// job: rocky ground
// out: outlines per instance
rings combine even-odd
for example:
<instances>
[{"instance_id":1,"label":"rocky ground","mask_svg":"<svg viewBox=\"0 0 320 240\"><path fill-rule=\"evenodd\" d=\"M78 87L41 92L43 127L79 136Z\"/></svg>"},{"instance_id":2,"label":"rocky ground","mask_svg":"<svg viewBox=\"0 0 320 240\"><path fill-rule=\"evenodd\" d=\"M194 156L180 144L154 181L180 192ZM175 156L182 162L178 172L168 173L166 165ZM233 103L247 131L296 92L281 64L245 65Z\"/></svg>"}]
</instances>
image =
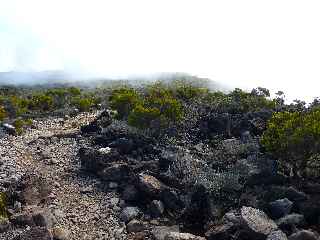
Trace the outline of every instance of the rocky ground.
<instances>
[{"instance_id":1,"label":"rocky ground","mask_svg":"<svg viewBox=\"0 0 320 240\"><path fill-rule=\"evenodd\" d=\"M241 117L231 125L228 116L216 114L203 121L201 132L191 138L181 136L182 141L174 141L170 136L159 138L152 137L147 133L130 127L124 123L112 119L108 111L92 113L80 114L74 117L54 118L34 121L33 126L21 136L2 135L0 139L0 192L5 194L0 194L0 214L9 216L0 217L0 240L53 240L98 239L163 240L318 240L320 225L320 184L316 182L295 182L278 173L276 162L259 150L258 137L265 124L265 120L256 113L246 119ZM214 143L207 143L206 134L215 135L220 133L225 136ZM1 208L4 201L9 214L3 214Z\"/></svg>"},{"instance_id":2,"label":"rocky ground","mask_svg":"<svg viewBox=\"0 0 320 240\"><path fill-rule=\"evenodd\" d=\"M27 231L34 225L20 219L23 214L27 215L27 209L33 209L32 211L49 213L46 225L56 230L57 234L66 235L63 239L127 239L125 229L118 217L118 210L119 199L118 194L97 178L81 172L78 152L79 148L87 145L87 140L79 136L79 127L94 118L96 114L82 114L74 118L64 119L52 119L35 121L33 127L21 136L4 135L0 140L0 185L3 192L8 186L18 183L25 174L33 177L26 182L25 197L23 203L16 201L13 217L18 218L16 226L10 226L10 230L4 233L0 233L0 239L7 240L13 239L22 232ZM42 184L49 190L43 197L41 191L43 187L31 180L35 178L41 178ZM46 199L42 203L42 198Z\"/></svg>"}]
</instances>

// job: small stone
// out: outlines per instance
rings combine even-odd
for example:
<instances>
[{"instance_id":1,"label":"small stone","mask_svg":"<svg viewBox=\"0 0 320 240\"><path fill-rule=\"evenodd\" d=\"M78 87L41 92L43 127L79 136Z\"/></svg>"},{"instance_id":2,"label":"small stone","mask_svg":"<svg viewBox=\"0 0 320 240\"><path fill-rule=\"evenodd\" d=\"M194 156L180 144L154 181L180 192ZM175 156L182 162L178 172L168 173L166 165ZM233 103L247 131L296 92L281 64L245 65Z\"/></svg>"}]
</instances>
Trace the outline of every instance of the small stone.
<instances>
[{"instance_id":1,"label":"small stone","mask_svg":"<svg viewBox=\"0 0 320 240\"><path fill-rule=\"evenodd\" d=\"M56 240L67 240L69 238L70 232L66 230L59 227L54 227L52 233L53 231L53 238Z\"/></svg>"},{"instance_id":2,"label":"small stone","mask_svg":"<svg viewBox=\"0 0 320 240\"><path fill-rule=\"evenodd\" d=\"M119 201L120 201L119 198L113 197L115 198L111 198L110 201L111 205L115 206L118 205Z\"/></svg>"},{"instance_id":3,"label":"small stone","mask_svg":"<svg viewBox=\"0 0 320 240\"><path fill-rule=\"evenodd\" d=\"M80 193L81 193L85 194L94 192L93 187L91 186L87 186L89 187L85 187L80 189Z\"/></svg>"},{"instance_id":4,"label":"small stone","mask_svg":"<svg viewBox=\"0 0 320 240\"><path fill-rule=\"evenodd\" d=\"M198 236L193 235L189 233L170 232L165 236L164 240L205 240L205 238Z\"/></svg>"},{"instance_id":5,"label":"small stone","mask_svg":"<svg viewBox=\"0 0 320 240\"><path fill-rule=\"evenodd\" d=\"M287 238L286 234L281 231L282 230L278 230L276 231L275 231L269 234L266 240L287 240Z\"/></svg>"}]
</instances>

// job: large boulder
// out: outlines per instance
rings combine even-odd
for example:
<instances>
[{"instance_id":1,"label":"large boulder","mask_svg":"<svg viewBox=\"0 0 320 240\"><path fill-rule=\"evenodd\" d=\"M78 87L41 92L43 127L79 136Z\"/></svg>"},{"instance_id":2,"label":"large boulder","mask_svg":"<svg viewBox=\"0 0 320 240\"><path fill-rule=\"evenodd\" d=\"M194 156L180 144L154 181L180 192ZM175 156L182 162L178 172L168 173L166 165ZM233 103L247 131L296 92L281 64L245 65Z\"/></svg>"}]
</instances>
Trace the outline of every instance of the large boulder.
<instances>
[{"instance_id":1,"label":"large boulder","mask_svg":"<svg viewBox=\"0 0 320 240\"><path fill-rule=\"evenodd\" d=\"M292 202L286 198L282 199L280 199L269 203L269 209L271 216L271 217L275 219L280 218L290 213L293 205L293 202Z\"/></svg>"},{"instance_id":2,"label":"large boulder","mask_svg":"<svg viewBox=\"0 0 320 240\"><path fill-rule=\"evenodd\" d=\"M156 178L152 176L147 174L142 173L138 175L138 186L140 190L144 192L149 196L153 198L159 198L160 193L166 188L167 188L165 185Z\"/></svg>"},{"instance_id":3,"label":"large boulder","mask_svg":"<svg viewBox=\"0 0 320 240\"><path fill-rule=\"evenodd\" d=\"M285 216L281 218L276 221L277 225L282 229L289 229L292 227L300 227L305 225L305 219L303 215L294 213Z\"/></svg>"},{"instance_id":4,"label":"large boulder","mask_svg":"<svg viewBox=\"0 0 320 240\"><path fill-rule=\"evenodd\" d=\"M119 138L109 144L110 147L115 148L122 154L126 154L130 153L135 149L135 145L133 140L132 139L124 138Z\"/></svg>"},{"instance_id":5,"label":"large boulder","mask_svg":"<svg viewBox=\"0 0 320 240\"><path fill-rule=\"evenodd\" d=\"M209 115L202 119L200 123L200 128L203 133L208 134L220 134L228 136L232 135L231 134L231 119L229 114L219 114L216 113Z\"/></svg>"},{"instance_id":6,"label":"large boulder","mask_svg":"<svg viewBox=\"0 0 320 240\"><path fill-rule=\"evenodd\" d=\"M166 235L170 232L179 232L179 226L175 225L171 226L155 226L152 231L152 234L155 240L165 240Z\"/></svg>"},{"instance_id":7,"label":"large boulder","mask_svg":"<svg viewBox=\"0 0 320 240\"><path fill-rule=\"evenodd\" d=\"M214 225L209 228L205 235L208 240L228 240L232 239L233 234L240 228L241 220L240 216L237 212L231 211L226 213L222 219L222 223L219 225Z\"/></svg>"},{"instance_id":8,"label":"large boulder","mask_svg":"<svg viewBox=\"0 0 320 240\"><path fill-rule=\"evenodd\" d=\"M145 226L143 222L135 219L132 220L128 223L127 224L126 229L127 227L127 232L131 233L132 232L140 232L144 230L145 228Z\"/></svg>"},{"instance_id":9,"label":"large boulder","mask_svg":"<svg viewBox=\"0 0 320 240\"><path fill-rule=\"evenodd\" d=\"M84 133L95 133L100 132L105 128L109 126L112 122L112 117L109 110L105 110L93 121L86 125L82 126L81 127L81 132Z\"/></svg>"},{"instance_id":10,"label":"large boulder","mask_svg":"<svg viewBox=\"0 0 320 240\"><path fill-rule=\"evenodd\" d=\"M305 216L306 221L310 224L319 224L320 214L320 203L319 205L320 200L320 196L319 195L315 195L311 198L305 201L302 201L297 204L298 206L299 212Z\"/></svg>"},{"instance_id":11,"label":"large boulder","mask_svg":"<svg viewBox=\"0 0 320 240\"><path fill-rule=\"evenodd\" d=\"M122 199L128 201L137 201L139 198L139 192L135 186L133 185L127 185L124 189L122 193Z\"/></svg>"},{"instance_id":12,"label":"large boulder","mask_svg":"<svg viewBox=\"0 0 320 240\"><path fill-rule=\"evenodd\" d=\"M319 234L317 234L311 231L307 230L301 230L303 231L298 231L298 232L291 235L290 235L288 239L291 240L319 240L320 238Z\"/></svg>"},{"instance_id":13,"label":"large boulder","mask_svg":"<svg viewBox=\"0 0 320 240\"><path fill-rule=\"evenodd\" d=\"M265 185L278 184L282 184L286 182L286 178L278 173L278 165L276 160L267 158L267 157L261 154L253 154L244 159L238 160L235 167L246 179L246 184L250 186L265 184Z\"/></svg>"},{"instance_id":14,"label":"large boulder","mask_svg":"<svg viewBox=\"0 0 320 240\"><path fill-rule=\"evenodd\" d=\"M162 201L158 200L153 200L150 204L149 209L152 216L156 218L160 217L164 212L164 208L165 209L163 204Z\"/></svg>"},{"instance_id":15,"label":"large boulder","mask_svg":"<svg viewBox=\"0 0 320 240\"><path fill-rule=\"evenodd\" d=\"M97 150L92 148L80 148L79 151L79 155L81 163L81 167L87 171L95 173L108 166L112 163L116 161L119 161L120 157L119 153L114 149L112 149L107 147L105 148L101 148Z\"/></svg>"},{"instance_id":16,"label":"large boulder","mask_svg":"<svg viewBox=\"0 0 320 240\"><path fill-rule=\"evenodd\" d=\"M123 222L127 223L132 220L136 218L140 215L140 210L136 207L125 207L120 214L120 218Z\"/></svg>"},{"instance_id":17,"label":"large boulder","mask_svg":"<svg viewBox=\"0 0 320 240\"><path fill-rule=\"evenodd\" d=\"M114 164L111 166L106 168L99 172L98 171L98 175L104 180L109 181L119 182L127 180L130 175L130 167L125 163L116 163L118 164Z\"/></svg>"},{"instance_id":18,"label":"large boulder","mask_svg":"<svg viewBox=\"0 0 320 240\"><path fill-rule=\"evenodd\" d=\"M271 219L262 211L254 208L248 207L242 207L241 210L241 218L242 226L249 236L253 239L259 240L260 239L266 239L269 234L274 231L278 229L278 228L275 222Z\"/></svg>"}]
</instances>

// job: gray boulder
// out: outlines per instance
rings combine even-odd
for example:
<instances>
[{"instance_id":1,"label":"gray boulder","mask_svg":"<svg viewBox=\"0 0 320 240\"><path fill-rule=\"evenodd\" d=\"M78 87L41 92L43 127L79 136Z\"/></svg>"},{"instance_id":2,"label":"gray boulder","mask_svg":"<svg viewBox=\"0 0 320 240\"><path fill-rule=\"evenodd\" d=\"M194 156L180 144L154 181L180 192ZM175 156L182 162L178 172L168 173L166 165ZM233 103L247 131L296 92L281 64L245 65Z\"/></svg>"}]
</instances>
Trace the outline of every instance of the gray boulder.
<instances>
[{"instance_id":1,"label":"gray boulder","mask_svg":"<svg viewBox=\"0 0 320 240\"><path fill-rule=\"evenodd\" d=\"M153 236L155 240L165 240L166 235L170 232L179 232L179 227L175 225L173 226L157 226L153 228L152 233Z\"/></svg>"},{"instance_id":2,"label":"gray boulder","mask_svg":"<svg viewBox=\"0 0 320 240\"><path fill-rule=\"evenodd\" d=\"M140 214L140 210L136 207L128 207L124 208L120 214L120 219L124 222L126 223L132 220L133 219L137 218Z\"/></svg>"},{"instance_id":3,"label":"gray boulder","mask_svg":"<svg viewBox=\"0 0 320 240\"><path fill-rule=\"evenodd\" d=\"M164 207L163 203L159 200L153 200L151 203L149 208L151 213L153 217L157 217L156 218L161 216L164 212Z\"/></svg>"},{"instance_id":4,"label":"gray boulder","mask_svg":"<svg viewBox=\"0 0 320 240\"><path fill-rule=\"evenodd\" d=\"M99 172L98 174L103 180L110 181L118 182L126 180L129 176L130 171L128 165L124 163L119 163L115 164L110 167L108 167Z\"/></svg>"},{"instance_id":5,"label":"gray boulder","mask_svg":"<svg viewBox=\"0 0 320 240\"><path fill-rule=\"evenodd\" d=\"M300 227L305 225L305 219L303 215L294 213L285 216L281 218L276 221L277 225L281 228L284 228L293 226Z\"/></svg>"},{"instance_id":6,"label":"gray boulder","mask_svg":"<svg viewBox=\"0 0 320 240\"><path fill-rule=\"evenodd\" d=\"M144 230L145 228L145 227L144 223L138 220L132 219L134 220L132 220L128 223L126 227L127 227L127 232L131 233L132 232L140 232Z\"/></svg>"},{"instance_id":7,"label":"gray boulder","mask_svg":"<svg viewBox=\"0 0 320 240\"><path fill-rule=\"evenodd\" d=\"M275 219L280 218L290 213L293 205L293 202L292 202L286 198L282 199L280 199L269 203L269 209L271 216L271 217Z\"/></svg>"},{"instance_id":8,"label":"gray boulder","mask_svg":"<svg viewBox=\"0 0 320 240\"><path fill-rule=\"evenodd\" d=\"M139 192L138 191L134 185L127 185L124 189L122 193L122 199L126 200L127 201L134 201L138 200L139 196Z\"/></svg>"},{"instance_id":9,"label":"gray boulder","mask_svg":"<svg viewBox=\"0 0 320 240\"><path fill-rule=\"evenodd\" d=\"M262 211L254 208L248 207L242 207L241 210L241 223L243 228L247 233L248 235L254 239L266 239L267 236L272 232L278 229L278 228L275 222L271 219Z\"/></svg>"},{"instance_id":10,"label":"gray boulder","mask_svg":"<svg viewBox=\"0 0 320 240\"><path fill-rule=\"evenodd\" d=\"M319 235L311 231L307 230L303 230L301 231L300 231L291 235L290 235L288 239L291 240L318 240L320 239Z\"/></svg>"}]
</instances>

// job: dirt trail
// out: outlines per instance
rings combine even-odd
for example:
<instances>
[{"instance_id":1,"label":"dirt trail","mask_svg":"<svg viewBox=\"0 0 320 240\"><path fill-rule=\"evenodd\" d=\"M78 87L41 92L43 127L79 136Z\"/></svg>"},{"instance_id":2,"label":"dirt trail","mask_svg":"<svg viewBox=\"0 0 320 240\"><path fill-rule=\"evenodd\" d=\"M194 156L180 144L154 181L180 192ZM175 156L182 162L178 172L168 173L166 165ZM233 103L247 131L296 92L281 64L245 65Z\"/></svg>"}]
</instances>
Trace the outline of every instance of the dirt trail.
<instances>
[{"instance_id":1,"label":"dirt trail","mask_svg":"<svg viewBox=\"0 0 320 240\"><path fill-rule=\"evenodd\" d=\"M81 114L75 117L66 120L54 118L45 120L34 121L34 128L29 130L23 136L6 136L0 140L0 182L10 181L13 177L17 179L27 171L31 171L41 175L53 183L53 190L50 196L50 200L45 207L51 210L57 221L56 225L64 229L70 233L70 240L81 239L91 240L96 239L127 239L124 225L118 220L117 216L120 209L117 205L120 200L116 192L109 189L107 184L102 182L95 177L81 171L79 159L77 155L79 148L89 144L87 138L82 138L79 132L79 127L94 118L97 114ZM0 237L0 239L10 239L22 229L18 229Z\"/></svg>"}]
</instances>

